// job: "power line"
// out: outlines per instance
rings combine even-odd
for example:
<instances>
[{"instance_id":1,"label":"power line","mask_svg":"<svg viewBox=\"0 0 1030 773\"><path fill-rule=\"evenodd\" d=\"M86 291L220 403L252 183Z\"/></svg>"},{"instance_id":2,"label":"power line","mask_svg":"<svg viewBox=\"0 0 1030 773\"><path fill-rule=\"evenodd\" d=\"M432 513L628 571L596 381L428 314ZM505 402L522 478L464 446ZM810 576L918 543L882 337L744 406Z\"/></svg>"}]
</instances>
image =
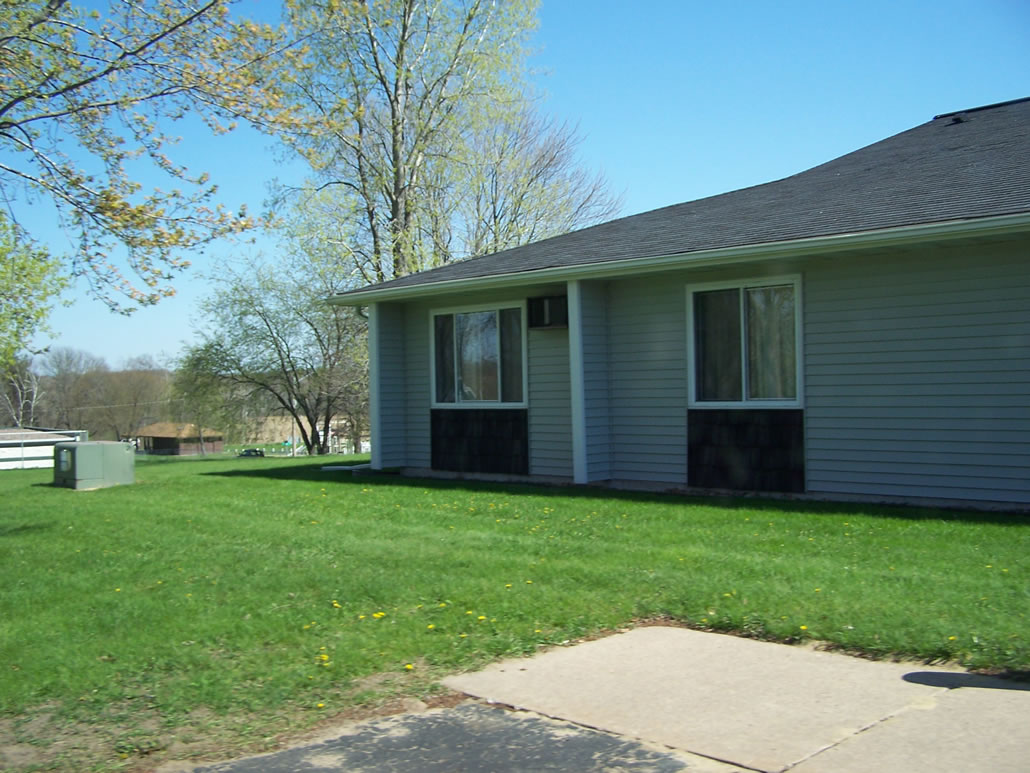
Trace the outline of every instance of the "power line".
<instances>
[{"instance_id":1,"label":"power line","mask_svg":"<svg viewBox=\"0 0 1030 773\"><path fill-rule=\"evenodd\" d=\"M163 400L138 402L125 404L99 405L76 406L71 410L79 410L100 409L113 408L134 407L161 404L167 404L173 402L184 402L186 398L170 398Z\"/></svg>"}]
</instances>

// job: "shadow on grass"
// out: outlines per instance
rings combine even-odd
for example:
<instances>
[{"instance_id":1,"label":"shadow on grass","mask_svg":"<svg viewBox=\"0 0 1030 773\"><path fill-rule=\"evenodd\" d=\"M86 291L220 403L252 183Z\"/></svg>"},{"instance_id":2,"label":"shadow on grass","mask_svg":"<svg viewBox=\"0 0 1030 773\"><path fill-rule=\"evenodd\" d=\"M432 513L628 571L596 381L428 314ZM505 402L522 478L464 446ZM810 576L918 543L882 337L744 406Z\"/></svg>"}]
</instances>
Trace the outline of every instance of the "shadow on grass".
<instances>
[{"instance_id":1,"label":"shadow on grass","mask_svg":"<svg viewBox=\"0 0 1030 773\"><path fill-rule=\"evenodd\" d=\"M50 530L56 526L56 521L36 524L4 525L0 524L0 538L36 533Z\"/></svg>"},{"instance_id":2,"label":"shadow on grass","mask_svg":"<svg viewBox=\"0 0 1030 773\"><path fill-rule=\"evenodd\" d=\"M550 485L528 482L505 483L443 478L417 478L382 472L339 470L322 470L325 465L338 466L333 462L321 460L285 466L258 466L201 473L214 476L262 478L276 480L292 480L366 487L380 485L395 487L533 496L558 496L596 500L668 504L675 503L754 511L822 513L829 515L869 515L910 520L934 520L1030 527L1030 513L989 510L966 510L897 505L832 502L788 497L772 498L755 495L736 496L678 491L662 492L646 492L608 488L602 486Z\"/></svg>"}]
</instances>

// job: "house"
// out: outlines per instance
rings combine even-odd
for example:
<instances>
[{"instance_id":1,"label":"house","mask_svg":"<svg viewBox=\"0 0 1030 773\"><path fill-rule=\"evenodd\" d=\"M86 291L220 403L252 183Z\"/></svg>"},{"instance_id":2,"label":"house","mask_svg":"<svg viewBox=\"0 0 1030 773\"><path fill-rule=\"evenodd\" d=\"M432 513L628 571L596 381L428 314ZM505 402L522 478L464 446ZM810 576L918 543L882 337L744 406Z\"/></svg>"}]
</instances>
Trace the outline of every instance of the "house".
<instances>
[{"instance_id":1,"label":"house","mask_svg":"<svg viewBox=\"0 0 1030 773\"><path fill-rule=\"evenodd\" d=\"M0 470L7 469L52 468L54 464L54 449L56 444L60 442L88 440L88 431L46 429L27 427L0 429Z\"/></svg>"},{"instance_id":2,"label":"house","mask_svg":"<svg viewBox=\"0 0 1030 773\"><path fill-rule=\"evenodd\" d=\"M160 455L193 455L222 452L224 447L224 438L222 433L215 430L199 428L191 423L158 422L137 430L137 449L147 454Z\"/></svg>"},{"instance_id":3,"label":"house","mask_svg":"<svg viewBox=\"0 0 1030 773\"><path fill-rule=\"evenodd\" d=\"M368 306L370 320L372 467L430 474L681 490L784 492L823 498L1025 507L1030 506L1030 98L951 113L783 180L627 217L550 239L340 294L331 303Z\"/></svg>"}]
</instances>

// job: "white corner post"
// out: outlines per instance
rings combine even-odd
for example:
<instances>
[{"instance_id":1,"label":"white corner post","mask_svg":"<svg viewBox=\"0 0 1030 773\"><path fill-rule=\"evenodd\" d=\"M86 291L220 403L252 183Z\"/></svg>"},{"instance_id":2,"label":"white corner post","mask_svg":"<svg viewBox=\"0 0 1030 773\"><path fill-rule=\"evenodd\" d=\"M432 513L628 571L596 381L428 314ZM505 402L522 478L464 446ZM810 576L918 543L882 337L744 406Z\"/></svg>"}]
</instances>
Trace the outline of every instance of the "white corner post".
<instances>
[{"instance_id":1,"label":"white corner post","mask_svg":"<svg viewBox=\"0 0 1030 773\"><path fill-rule=\"evenodd\" d=\"M573 470L573 479L575 484L585 484L589 480L587 457L585 402L585 381L583 339L582 291L580 280L570 280L567 284L571 415Z\"/></svg>"},{"instance_id":2,"label":"white corner post","mask_svg":"<svg viewBox=\"0 0 1030 773\"><path fill-rule=\"evenodd\" d=\"M371 465L373 469L379 470L383 469L383 448L381 407L382 403L380 391L381 373L381 365L380 360L381 350L379 338L380 332L379 303L371 303L368 307L369 384L369 413L371 453Z\"/></svg>"}]
</instances>

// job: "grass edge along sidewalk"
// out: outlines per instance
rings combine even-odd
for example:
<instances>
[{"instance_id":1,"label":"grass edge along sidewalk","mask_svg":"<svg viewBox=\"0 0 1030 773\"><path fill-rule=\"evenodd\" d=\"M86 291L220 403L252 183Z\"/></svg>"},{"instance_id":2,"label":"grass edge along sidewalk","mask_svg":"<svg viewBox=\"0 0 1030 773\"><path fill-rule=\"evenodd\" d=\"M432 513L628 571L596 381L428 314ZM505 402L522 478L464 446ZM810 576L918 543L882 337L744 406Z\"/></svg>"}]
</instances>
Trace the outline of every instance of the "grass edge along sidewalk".
<instances>
[{"instance_id":1,"label":"grass edge along sidewalk","mask_svg":"<svg viewBox=\"0 0 1030 773\"><path fill-rule=\"evenodd\" d=\"M1028 520L1019 515L738 499L715 500L591 490L413 480L322 472L320 459L140 460L136 485L86 492L54 489L51 471L10 471L0 477L0 721L0 744L24 751L24 769L81 765L149 767L159 760L243 748L385 700L431 696L440 676L651 617L778 641L816 640L871 655L954 661L975 668L1017 672L1030 666L1030 567L1025 549Z\"/></svg>"}]
</instances>

